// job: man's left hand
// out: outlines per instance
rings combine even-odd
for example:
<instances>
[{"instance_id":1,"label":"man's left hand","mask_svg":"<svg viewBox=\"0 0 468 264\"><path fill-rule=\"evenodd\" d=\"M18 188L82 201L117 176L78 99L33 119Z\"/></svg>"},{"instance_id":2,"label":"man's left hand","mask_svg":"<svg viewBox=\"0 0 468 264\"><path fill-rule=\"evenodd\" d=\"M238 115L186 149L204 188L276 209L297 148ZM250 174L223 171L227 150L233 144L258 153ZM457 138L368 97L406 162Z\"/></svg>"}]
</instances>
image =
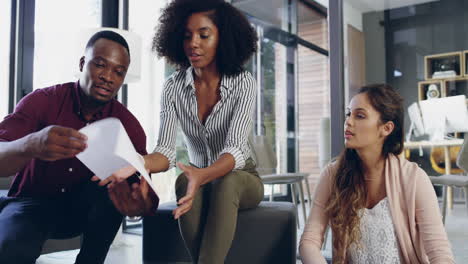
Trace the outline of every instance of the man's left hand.
<instances>
[{"instance_id":1,"label":"man's left hand","mask_svg":"<svg viewBox=\"0 0 468 264\"><path fill-rule=\"evenodd\" d=\"M134 183L130 186L127 182L128 181L116 182L111 183L107 186L108 190L109 196L117 210L124 215L133 217L134 216L141 216L150 214L154 207L155 209L159 200L157 196L147 183L144 178L141 178L140 183Z\"/></svg>"}]
</instances>

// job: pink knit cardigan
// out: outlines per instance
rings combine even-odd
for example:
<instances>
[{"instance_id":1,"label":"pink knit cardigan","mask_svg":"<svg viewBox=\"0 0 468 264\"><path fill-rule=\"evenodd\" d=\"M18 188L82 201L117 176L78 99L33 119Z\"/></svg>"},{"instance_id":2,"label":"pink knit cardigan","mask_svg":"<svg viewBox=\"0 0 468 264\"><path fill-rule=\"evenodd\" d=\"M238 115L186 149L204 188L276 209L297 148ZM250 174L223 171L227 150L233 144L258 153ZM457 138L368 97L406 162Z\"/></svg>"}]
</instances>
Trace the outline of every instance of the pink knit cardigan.
<instances>
[{"instance_id":1,"label":"pink knit cardigan","mask_svg":"<svg viewBox=\"0 0 468 264\"><path fill-rule=\"evenodd\" d=\"M385 177L386 191L390 206L391 213L400 251L401 262L414 264L421 263L454 263L452 252L442 221L435 192L426 173L414 163L390 154L385 163ZM323 170L317 187L311 212L300 241L300 252L303 262L307 264L326 263L320 251L323 241L324 232L329 220L325 210L331 191L331 182L337 163L332 163Z\"/></svg>"}]
</instances>

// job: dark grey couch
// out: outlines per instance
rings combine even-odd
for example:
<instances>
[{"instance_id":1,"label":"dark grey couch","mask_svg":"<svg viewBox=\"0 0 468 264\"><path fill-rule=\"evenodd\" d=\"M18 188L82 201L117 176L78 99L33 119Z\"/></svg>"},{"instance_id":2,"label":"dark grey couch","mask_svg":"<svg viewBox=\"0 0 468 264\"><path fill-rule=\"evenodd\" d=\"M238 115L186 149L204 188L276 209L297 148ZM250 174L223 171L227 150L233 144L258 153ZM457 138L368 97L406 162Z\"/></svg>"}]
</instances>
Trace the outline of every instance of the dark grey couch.
<instances>
[{"instance_id":1,"label":"dark grey couch","mask_svg":"<svg viewBox=\"0 0 468 264\"><path fill-rule=\"evenodd\" d=\"M292 203L284 202L262 202L257 209L241 210L238 217L237 228L232 246L229 252L225 263L230 264L296 264L296 211ZM190 257L183 243L179 230L177 221L173 220L171 212L176 206L175 202L171 202L160 205L156 216L150 217L145 217L143 221L143 264L170 263L191 263Z\"/></svg>"}]
</instances>

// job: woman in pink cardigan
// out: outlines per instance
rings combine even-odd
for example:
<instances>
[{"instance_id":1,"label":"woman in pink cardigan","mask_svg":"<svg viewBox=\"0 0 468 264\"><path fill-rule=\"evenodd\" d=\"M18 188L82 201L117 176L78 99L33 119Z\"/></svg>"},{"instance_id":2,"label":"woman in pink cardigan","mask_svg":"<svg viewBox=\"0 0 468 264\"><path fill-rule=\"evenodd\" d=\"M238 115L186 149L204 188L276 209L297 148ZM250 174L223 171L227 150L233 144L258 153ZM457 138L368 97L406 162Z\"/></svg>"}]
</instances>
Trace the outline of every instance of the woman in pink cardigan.
<instances>
[{"instance_id":1,"label":"woman in pink cardigan","mask_svg":"<svg viewBox=\"0 0 468 264\"><path fill-rule=\"evenodd\" d=\"M403 151L403 129L404 113L401 96L388 85L373 85L362 87L357 95L353 97L347 109L344 127L345 150L340 154L336 161L330 164L323 170L316 191L311 213L300 242L300 253L304 264L327 263L320 252L326 227L330 224L333 236L333 263L376 263L380 264L395 263L454 263L450 245L442 222L435 193L427 174L415 164L397 156Z\"/></svg>"}]
</instances>

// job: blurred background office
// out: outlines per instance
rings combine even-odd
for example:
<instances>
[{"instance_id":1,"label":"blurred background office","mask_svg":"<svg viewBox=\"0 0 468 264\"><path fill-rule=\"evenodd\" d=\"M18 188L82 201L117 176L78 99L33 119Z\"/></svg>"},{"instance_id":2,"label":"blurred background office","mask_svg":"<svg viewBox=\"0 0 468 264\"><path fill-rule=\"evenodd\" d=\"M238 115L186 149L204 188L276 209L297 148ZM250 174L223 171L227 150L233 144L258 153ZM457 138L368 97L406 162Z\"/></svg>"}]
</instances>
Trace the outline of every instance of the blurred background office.
<instances>
[{"instance_id":1,"label":"blurred background office","mask_svg":"<svg viewBox=\"0 0 468 264\"><path fill-rule=\"evenodd\" d=\"M416 102L436 98L468 94L468 0L231 0L230 2L245 13L259 35L258 52L245 66L257 79L258 93L253 134L264 136L274 152L277 162L275 173L304 172L308 174L309 187L313 190L322 166L343 149L344 108L360 86L370 83L383 82L393 85L405 99L405 108ZM148 138L147 148L150 152L154 147L159 126L160 95L164 80L176 69L151 53L151 41L161 9L169 0L1 0L0 8L0 117L11 113L19 100L31 91L57 83L76 80L79 57L75 52L75 37L87 28L114 27L131 31L141 38L141 55L139 80L125 84L117 98L140 120ZM462 226L468 222L468 212L463 209L465 195L461 189L449 190L449 202L446 227L458 263L468 262L468 230ZM445 158L444 148L435 148L430 146L408 149L405 157L417 162L430 175L446 174L447 162L451 173L463 173L454 163L460 147L448 147L450 160ZM164 191L160 195L162 202L175 200L174 181L179 172L173 169L165 173L155 175L156 182ZM292 201L290 185L274 185L274 188L265 188L265 199L272 196L275 201ZM124 224L124 232L141 233L141 222L129 219ZM182 135L178 135L177 160L188 162L187 154L183 150ZM427 135L412 135L411 139L417 142L430 140ZM463 139L463 131L448 134L454 138ZM302 232L303 218L299 216L300 222L298 234ZM406 131L411 126L406 112ZM311 201L306 197L306 215ZM438 187L437 192L441 197L442 191Z\"/></svg>"}]
</instances>

